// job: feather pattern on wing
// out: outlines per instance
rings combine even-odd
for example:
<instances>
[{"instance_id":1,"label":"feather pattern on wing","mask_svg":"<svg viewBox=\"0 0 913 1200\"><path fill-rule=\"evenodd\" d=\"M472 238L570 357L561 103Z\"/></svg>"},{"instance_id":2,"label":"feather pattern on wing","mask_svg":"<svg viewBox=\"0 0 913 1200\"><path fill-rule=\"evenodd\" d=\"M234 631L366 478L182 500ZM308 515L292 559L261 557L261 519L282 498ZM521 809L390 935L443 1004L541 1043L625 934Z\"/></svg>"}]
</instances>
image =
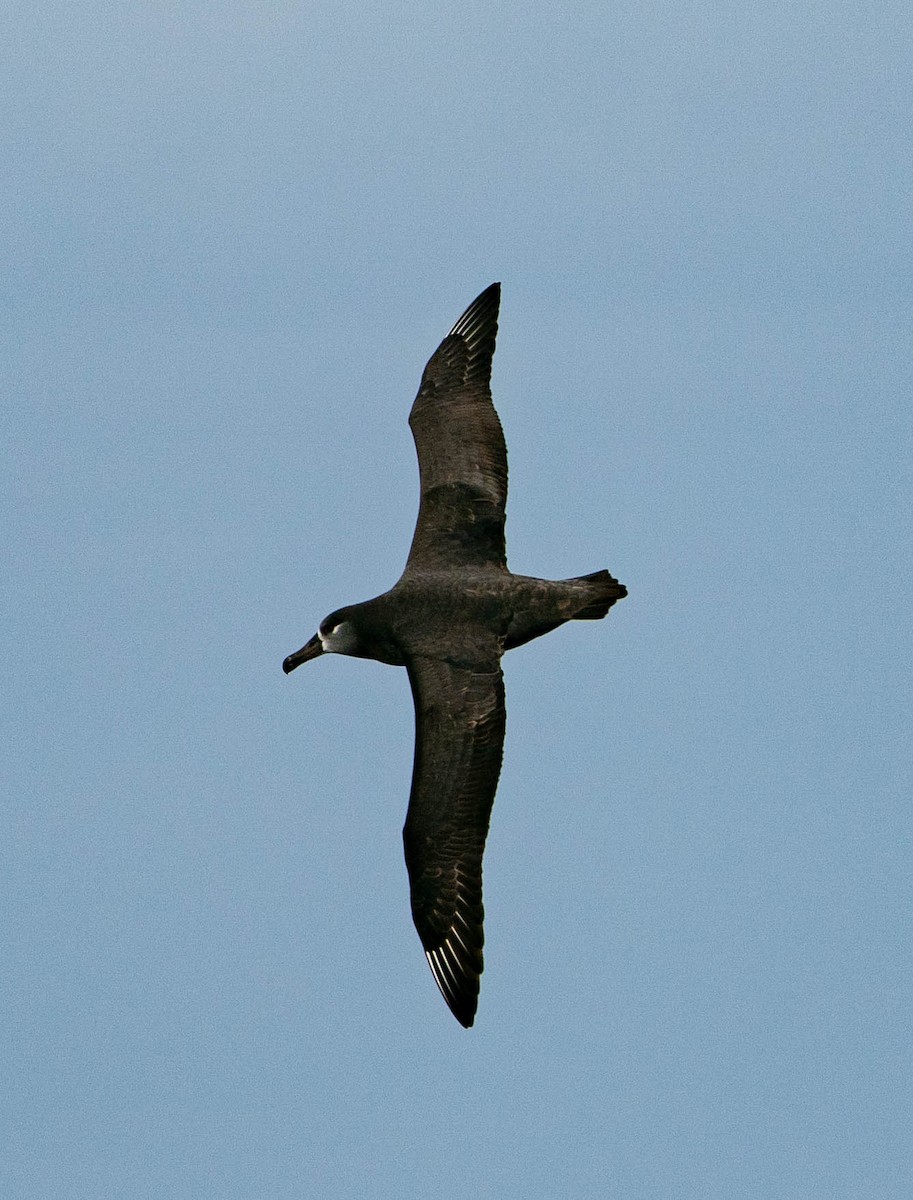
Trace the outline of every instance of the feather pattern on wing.
<instances>
[{"instance_id":1,"label":"feather pattern on wing","mask_svg":"<svg viewBox=\"0 0 913 1200\"><path fill-rule=\"evenodd\" d=\"M416 744L412 788L403 837L410 881L413 918L437 984L454 1015L466 1028L474 1022L483 963L482 857L501 763L505 726L504 687L497 653L483 666L466 666L431 658L415 658L407 664L416 710Z\"/></svg>"},{"instance_id":2,"label":"feather pattern on wing","mask_svg":"<svg viewBox=\"0 0 913 1200\"><path fill-rule=\"evenodd\" d=\"M506 568L504 521L507 492L507 457L503 432L491 399L490 376L497 331L500 285L495 283L485 290L462 315L427 364L409 419L417 451L421 482L420 512L406 568L432 569L442 561L451 569L458 560L476 566L485 564Z\"/></svg>"}]
</instances>

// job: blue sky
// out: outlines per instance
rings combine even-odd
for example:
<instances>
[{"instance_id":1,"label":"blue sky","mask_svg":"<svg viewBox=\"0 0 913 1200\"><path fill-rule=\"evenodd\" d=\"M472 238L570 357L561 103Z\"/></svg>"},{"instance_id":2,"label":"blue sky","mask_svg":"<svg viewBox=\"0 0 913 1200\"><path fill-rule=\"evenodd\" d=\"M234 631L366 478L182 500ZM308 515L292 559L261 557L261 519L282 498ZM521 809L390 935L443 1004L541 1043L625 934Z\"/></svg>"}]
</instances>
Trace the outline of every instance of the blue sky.
<instances>
[{"instance_id":1,"label":"blue sky","mask_svg":"<svg viewBox=\"0 0 913 1200\"><path fill-rule=\"evenodd\" d=\"M8 5L2 21L3 161L3 587L2 1138L0 1193L16 1200L126 1196L234 1200L450 1196L852 1200L910 1195L910 639L911 17L903 4L613 5L383 5ZM486 861L487 963L476 1028L463 1032L440 1001L410 921L400 834L411 770L413 712L405 673L358 660L325 659L285 679L280 663L332 608L384 591L398 577L414 526L418 478L406 418L425 360L467 303L494 278L504 285L493 385L511 456L508 550L514 570L559 578L608 566L631 590L605 623L571 625L507 657L508 737Z\"/></svg>"}]
</instances>

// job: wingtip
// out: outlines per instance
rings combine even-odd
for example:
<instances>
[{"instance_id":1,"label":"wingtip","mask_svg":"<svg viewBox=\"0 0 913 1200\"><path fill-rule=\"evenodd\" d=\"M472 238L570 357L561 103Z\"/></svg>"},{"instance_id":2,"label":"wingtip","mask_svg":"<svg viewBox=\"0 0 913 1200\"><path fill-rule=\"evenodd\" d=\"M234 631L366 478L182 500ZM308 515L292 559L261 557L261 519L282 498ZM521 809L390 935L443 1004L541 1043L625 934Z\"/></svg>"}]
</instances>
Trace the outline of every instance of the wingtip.
<instances>
[{"instance_id":1,"label":"wingtip","mask_svg":"<svg viewBox=\"0 0 913 1200\"><path fill-rule=\"evenodd\" d=\"M481 945L471 950L465 937L461 934L456 921L449 934L435 949L425 949L426 958L438 988L455 1018L466 1028L472 1027L477 1011L483 965Z\"/></svg>"},{"instance_id":2,"label":"wingtip","mask_svg":"<svg viewBox=\"0 0 913 1200\"><path fill-rule=\"evenodd\" d=\"M500 299L501 282L494 282L481 292L464 311L452 328L448 336L461 335L471 343L486 333L492 336L496 333Z\"/></svg>"},{"instance_id":3,"label":"wingtip","mask_svg":"<svg viewBox=\"0 0 913 1200\"><path fill-rule=\"evenodd\" d=\"M501 285L501 281L494 281L485 288L478 295L469 307L473 307L481 302L495 300L500 297Z\"/></svg>"},{"instance_id":4,"label":"wingtip","mask_svg":"<svg viewBox=\"0 0 913 1200\"><path fill-rule=\"evenodd\" d=\"M457 980L454 976L452 966L448 964L442 951L443 947L437 951L426 951L426 957L434 979L449 1009L458 1022L465 1028L471 1028L474 1023L478 1005L479 979L475 978L475 987L466 988L468 980L464 979Z\"/></svg>"}]
</instances>

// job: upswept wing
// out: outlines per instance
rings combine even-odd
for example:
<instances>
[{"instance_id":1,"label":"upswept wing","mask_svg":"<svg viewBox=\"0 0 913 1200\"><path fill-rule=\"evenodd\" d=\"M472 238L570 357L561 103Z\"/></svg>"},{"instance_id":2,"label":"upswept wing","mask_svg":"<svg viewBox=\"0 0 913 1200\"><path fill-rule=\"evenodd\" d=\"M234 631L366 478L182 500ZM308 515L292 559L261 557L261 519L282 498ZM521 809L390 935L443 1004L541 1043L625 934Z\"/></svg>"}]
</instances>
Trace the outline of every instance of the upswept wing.
<instances>
[{"instance_id":1,"label":"upswept wing","mask_svg":"<svg viewBox=\"0 0 913 1200\"><path fill-rule=\"evenodd\" d=\"M409 419L417 451L421 482L420 511L406 568L431 569L462 564L506 566L504 525L507 490L507 457L503 432L491 399L490 376L497 331L500 286L497 282L485 290L464 312L427 364Z\"/></svg>"},{"instance_id":2,"label":"upswept wing","mask_svg":"<svg viewBox=\"0 0 913 1200\"><path fill-rule=\"evenodd\" d=\"M485 666L469 667L429 658L417 658L407 664L416 710L416 742L412 789L403 836L410 883L413 918L434 977L453 1014L466 1028L472 1025L476 1011L483 963L482 857L501 764L505 727L504 686L496 653Z\"/></svg>"}]
</instances>

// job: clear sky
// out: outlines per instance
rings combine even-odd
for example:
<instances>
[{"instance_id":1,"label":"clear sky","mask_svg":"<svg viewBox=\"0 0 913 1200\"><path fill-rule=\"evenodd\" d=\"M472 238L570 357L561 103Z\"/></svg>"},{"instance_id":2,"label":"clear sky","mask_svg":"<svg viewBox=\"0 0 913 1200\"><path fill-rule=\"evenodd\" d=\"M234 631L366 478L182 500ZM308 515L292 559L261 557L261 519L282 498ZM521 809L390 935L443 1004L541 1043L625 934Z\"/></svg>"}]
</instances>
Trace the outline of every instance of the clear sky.
<instances>
[{"instance_id":1,"label":"clear sky","mask_svg":"<svg viewBox=\"0 0 913 1200\"><path fill-rule=\"evenodd\" d=\"M377 1198L883 1200L913 1195L910 918L911 238L913 23L908 3L468 3L69 3L7 4L0 20L3 583L0 1195L6 1200ZM605 622L570 625L507 656L508 737L486 861L487 962L476 1028L461 1030L438 995L410 920L400 834L412 762L412 709L406 673L365 661L325 658L286 678L280 664L334 607L384 591L400 574L417 510L417 472L406 417L426 359L467 303L495 278L504 285L493 385L511 456L508 550L514 570L557 578L607 567L631 589Z\"/></svg>"}]
</instances>

